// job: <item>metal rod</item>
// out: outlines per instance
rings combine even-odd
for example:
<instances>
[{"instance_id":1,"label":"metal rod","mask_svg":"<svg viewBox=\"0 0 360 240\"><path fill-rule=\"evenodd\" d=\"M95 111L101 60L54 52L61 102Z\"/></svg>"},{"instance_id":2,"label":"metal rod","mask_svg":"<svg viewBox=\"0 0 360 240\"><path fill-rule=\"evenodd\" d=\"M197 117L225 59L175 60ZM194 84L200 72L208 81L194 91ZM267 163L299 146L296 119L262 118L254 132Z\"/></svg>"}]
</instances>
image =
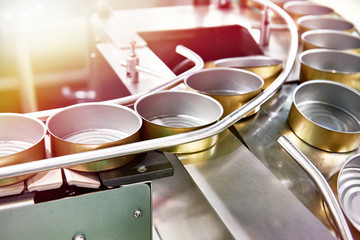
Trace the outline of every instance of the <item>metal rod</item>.
<instances>
[{"instance_id":1,"label":"metal rod","mask_svg":"<svg viewBox=\"0 0 360 240\"><path fill-rule=\"evenodd\" d=\"M170 79L173 78L169 76L152 69L144 67L145 66L138 65L136 67L135 65L135 70L139 72L145 73L150 75L164 79L172 80ZM121 66L126 67L127 67L127 63L125 62L121 62Z\"/></svg>"},{"instance_id":2,"label":"metal rod","mask_svg":"<svg viewBox=\"0 0 360 240\"><path fill-rule=\"evenodd\" d=\"M180 84L186 76L200 70L204 67L204 63L201 57L197 54L191 50L179 44L176 48L176 52L181 55L194 62L195 65L190 69L179 75L172 80L154 88L146 92L141 93L128 96L116 99L109 100L107 101L103 101L103 103L112 103L122 105L127 105L133 103L140 97L145 94L152 92L169 89L175 86ZM64 108L57 108L53 109L28 113L25 114L39 119L45 121L51 115L63 109ZM154 70L151 74L157 74ZM165 78L168 79L168 77Z\"/></svg>"},{"instance_id":3,"label":"metal rod","mask_svg":"<svg viewBox=\"0 0 360 240\"><path fill-rule=\"evenodd\" d=\"M262 93L240 108L230 114L220 121L208 127L193 131L165 137L149 140L97 150L57 157L4 167L0 168L0 179L32 173L79 164L97 161L104 159L149 151L191 142L207 138L219 134L238 121L251 111L265 102L280 88L285 81L291 71L297 55L298 39L297 28L290 16L274 3L267 1L266 4L274 11L284 18L289 27L291 39L289 54L283 70L276 80ZM162 87L169 87L172 83L167 83ZM178 77L171 82L176 82Z\"/></svg>"},{"instance_id":4,"label":"metal rod","mask_svg":"<svg viewBox=\"0 0 360 240\"><path fill-rule=\"evenodd\" d=\"M306 172L311 178L319 189L321 193L333 219L338 233L341 239L348 240L353 239L349 228L340 206L332 190L327 181L321 173L313 164L295 145L287 136L283 135L278 140L279 144L289 153Z\"/></svg>"}]
</instances>

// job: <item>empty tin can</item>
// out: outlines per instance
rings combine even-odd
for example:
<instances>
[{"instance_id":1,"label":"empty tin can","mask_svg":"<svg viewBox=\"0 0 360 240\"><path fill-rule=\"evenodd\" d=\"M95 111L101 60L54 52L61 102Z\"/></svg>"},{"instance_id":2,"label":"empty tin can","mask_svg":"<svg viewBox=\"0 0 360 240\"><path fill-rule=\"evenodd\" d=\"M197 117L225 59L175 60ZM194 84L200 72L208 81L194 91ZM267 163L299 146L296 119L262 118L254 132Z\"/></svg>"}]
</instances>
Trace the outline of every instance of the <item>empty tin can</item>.
<instances>
[{"instance_id":1,"label":"empty tin can","mask_svg":"<svg viewBox=\"0 0 360 240\"><path fill-rule=\"evenodd\" d=\"M140 129L142 125L142 119L131 109L127 107L113 104L97 103L85 103L67 107L49 117L46 122L47 128L50 134L51 150L53 156L60 156L97 149L135 142L140 139ZM77 165L69 168L81 171L92 172L103 171L113 169L125 165L133 159L135 155L126 156L114 158L88 163Z\"/></svg>"},{"instance_id":2,"label":"empty tin can","mask_svg":"<svg viewBox=\"0 0 360 240\"><path fill-rule=\"evenodd\" d=\"M186 132L202 128L211 125L219 120L223 113L223 107L218 101L206 95L190 91L176 90L169 90L148 94L138 99L135 103L134 108L137 113L142 117L144 121L142 129L142 134L145 139L152 139ZM162 149L164 151L176 153L188 153L201 151L211 147L217 142L217 135L197 141L179 145Z\"/></svg>"},{"instance_id":3,"label":"empty tin can","mask_svg":"<svg viewBox=\"0 0 360 240\"><path fill-rule=\"evenodd\" d=\"M18 164L37 160L46 159L45 143L44 139L46 134L46 127L44 123L37 119L20 114L12 113L0 113L0 167ZM32 176L34 174L28 174L0 180L0 186L8 185L14 183L24 180Z\"/></svg>"}]
</instances>

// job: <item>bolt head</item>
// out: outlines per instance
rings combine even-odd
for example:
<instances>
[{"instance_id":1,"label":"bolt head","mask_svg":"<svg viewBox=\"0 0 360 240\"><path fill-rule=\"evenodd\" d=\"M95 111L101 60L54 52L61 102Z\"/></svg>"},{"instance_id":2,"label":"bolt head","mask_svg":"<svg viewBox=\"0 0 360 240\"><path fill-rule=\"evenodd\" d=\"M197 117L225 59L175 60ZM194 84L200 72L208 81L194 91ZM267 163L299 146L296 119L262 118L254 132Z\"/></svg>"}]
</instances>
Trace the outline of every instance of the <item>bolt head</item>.
<instances>
[{"instance_id":1,"label":"bolt head","mask_svg":"<svg viewBox=\"0 0 360 240\"><path fill-rule=\"evenodd\" d=\"M80 233L78 234L77 234L71 239L74 240L86 240L85 235Z\"/></svg>"},{"instance_id":2,"label":"bolt head","mask_svg":"<svg viewBox=\"0 0 360 240\"><path fill-rule=\"evenodd\" d=\"M140 209L136 209L134 212L133 216L136 218L141 218L143 214L143 213Z\"/></svg>"}]
</instances>

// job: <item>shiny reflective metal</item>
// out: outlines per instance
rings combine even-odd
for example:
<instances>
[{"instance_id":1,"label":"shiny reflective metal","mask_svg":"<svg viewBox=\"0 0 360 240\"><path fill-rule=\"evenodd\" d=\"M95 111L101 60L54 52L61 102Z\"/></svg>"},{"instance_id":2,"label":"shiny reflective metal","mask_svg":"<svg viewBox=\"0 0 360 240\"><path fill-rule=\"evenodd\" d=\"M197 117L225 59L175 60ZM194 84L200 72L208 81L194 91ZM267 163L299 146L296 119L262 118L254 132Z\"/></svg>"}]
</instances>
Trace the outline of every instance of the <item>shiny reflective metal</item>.
<instances>
[{"instance_id":1,"label":"shiny reflective metal","mask_svg":"<svg viewBox=\"0 0 360 240\"><path fill-rule=\"evenodd\" d=\"M219 102L208 96L198 93L189 91L173 90L168 91L162 91L155 93L151 93L140 98L135 102L134 109L140 115L144 121L142 129L142 136L146 139L152 139L191 131L209 126L219 120L223 113L223 108ZM163 150L168 152L183 153L195 152L203 150L213 146L216 142L217 136L215 136L198 141L164 149Z\"/></svg>"},{"instance_id":2,"label":"shiny reflective metal","mask_svg":"<svg viewBox=\"0 0 360 240\"><path fill-rule=\"evenodd\" d=\"M271 32L271 25L273 16L273 12L267 7L265 6L264 10L261 13L260 32L260 38L259 43L260 41L260 46L265 47L269 45L270 36Z\"/></svg>"},{"instance_id":3,"label":"shiny reflective metal","mask_svg":"<svg viewBox=\"0 0 360 240\"><path fill-rule=\"evenodd\" d=\"M135 67L139 65L139 59L136 53L135 54L135 49L136 41L134 40L133 39L130 43L131 47L131 51L126 59L126 71L127 71L126 75L128 80L133 83L137 83L139 80L139 74Z\"/></svg>"},{"instance_id":4,"label":"shiny reflective metal","mask_svg":"<svg viewBox=\"0 0 360 240\"><path fill-rule=\"evenodd\" d=\"M319 170L326 179L332 178L341 168L345 161L354 154L354 152L344 153L335 153L323 151L308 144L296 136L291 130L287 122L287 118L292 102L292 94L299 83L286 83L270 100L263 104L259 112L255 117L242 120L238 122L234 125L242 139L250 150L280 181L285 186L289 189L324 226L336 237L334 225L332 223L330 215L326 213L325 206L318 188L308 176L301 168L277 143L278 138L285 134L312 162Z\"/></svg>"},{"instance_id":5,"label":"shiny reflective metal","mask_svg":"<svg viewBox=\"0 0 360 240\"><path fill-rule=\"evenodd\" d=\"M286 2L283 6L283 9L292 17L295 22L297 22L298 18L299 18L306 15L332 15L335 13L333 9L326 6L324 6L308 1L288 1L290 2Z\"/></svg>"},{"instance_id":6,"label":"shiny reflective metal","mask_svg":"<svg viewBox=\"0 0 360 240\"><path fill-rule=\"evenodd\" d=\"M295 134L300 138L311 145L326 151L335 152L347 152L356 149L360 146L360 92L342 84L330 81L322 80L312 80L298 86L293 93L293 102L288 117L288 123Z\"/></svg>"},{"instance_id":7,"label":"shiny reflective metal","mask_svg":"<svg viewBox=\"0 0 360 240\"><path fill-rule=\"evenodd\" d=\"M213 148L197 153L177 156L185 168L192 182L196 183L200 193L206 197L207 201L190 199L182 194L187 189L182 185L185 180L161 179L165 182L176 181L182 188L172 189L170 193L165 192L164 196L173 196L167 200L165 206L164 201L157 201L160 208L165 207L165 209L155 210L154 216L158 223L157 211L161 211L163 214L160 219L164 228L168 227L179 228L186 225L196 225L190 227L196 235L195 239L234 239L227 237L216 235L216 226L211 227L214 222L202 215L206 213L202 209L208 204L212 207L236 239L281 239L285 240L292 239L333 239L331 234L301 202L284 186L284 182L280 180L269 171L268 167L264 164L233 134L228 129L220 134L218 142ZM193 203L191 214L188 218L182 210L189 200ZM185 234L171 239L194 239L194 235L186 238ZM194 217L204 221L194 224ZM175 176L181 170L175 165ZM205 229L206 233L198 233L197 229ZM175 226L169 226L168 219L173 222ZM288 219L293 219L295 215L297 224ZM173 186L162 186L161 190L168 188ZM168 212L177 212L170 216ZM177 205L178 211L172 210ZM245 120L252 121L256 117ZM155 183L152 188L156 191ZM263 134L262 138L269 137ZM273 144L278 147L275 140Z\"/></svg>"},{"instance_id":8,"label":"shiny reflective metal","mask_svg":"<svg viewBox=\"0 0 360 240\"><path fill-rule=\"evenodd\" d=\"M141 218L143 214L143 213L140 209L136 209L134 212L133 216L135 217L133 218Z\"/></svg>"},{"instance_id":9,"label":"shiny reflective metal","mask_svg":"<svg viewBox=\"0 0 360 240\"><path fill-rule=\"evenodd\" d=\"M337 183L337 189L339 201L342 208L345 214L355 228L360 232L360 154L357 154L349 159L344 165L340 171L338 176Z\"/></svg>"},{"instance_id":10,"label":"shiny reflective metal","mask_svg":"<svg viewBox=\"0 0 360 240\"><path fill-rule=\"evenodd\" d=\"M322 29L318 30L314 30L308 31L302 34L301 37L304 52L306 50L320 48L339 50L347 51L349 52L360 53L360 38L350 33L334 30L325 30Z\"/></svg>"},{"instance_id":11,"label":"shiny reflective metal","mask_svg":"<svg viewBox=\"0 0 360 240\"><path fill-rule=\"evenodd\" d=\"M320 79L332 80L333 81L345 84L359 91L360 91L360 55L343 51L338 50L320 49L312 49L303 52L299 54L299 60L301 64L300 69L300 74L299 78L300 82L304 82L309 80Z\"/></svg>"},{"instance_id":12,"label":"shiny reflective metal","mask_svg":"<svg viewBox=\"0 0 360 240\"><path fill-rule=\"evenodd\" d=\"M300 0L270 0L273 2L278 5L278 6L283 7L284 4L288 2L297 1L302 1ZM301 0L304 1L308 1L306 0Z\"/></svg>"},{"instance_id":13,"label":"shiny reflective metal","mask_svg":"<svg viewBox=\"0 0 360 240\"><path fill-rule=\"evenodd\" d=\"M189 132L174 135L160 138L113 147L53 158L20 165L4 167L0 169L0 179L17 175L47 170L84 163L88 163L111 157L116 157L139 153L161 148L174 146L207 138L220 133L238 121L251 111L265 102L274 95L277 90L283 85L290 73L293 67L297 55L298 45L298 39L297 28L293 20L279 7L275 4L268 1L255 1L265 4L282 17L288 26L290 37L290 47L284 69L274 82L263 92L249 102L220 121L210 126ZM178 76L176 81L180 81L180 76Z\"/></svg>"},{"instance_id":14,"label":"shiny reflective metal","mask_svg":"<svg viewBox=\"0 0 360 240\"><path fill-rule=\"evenodd\" d=\"M252 98L259 94L264 83L263 79L259 76L249 71L231 68L211 68L209 69L205 69L192 74L185 78L184 82L187 87L191 90L210 96L220 102L224 110L222 118L239 108ZM256 108L254 111L250 112L247 116L255 114L260 108Z\"/></svg>"},{"instance_id":15,"label":"shiny reflective metal","mask_svg":"<svg viewBox=\"0 0 360 240\"><path fill-rule=\"evenodd\" d=\"M225 224L203 193L199 188L185 168L183 163L173 154L164 153L174 168L174 175L170 177L157 179L152 182L152 189L153 223L155 230L159 237L152 240L169 239L175 240L194 239L200 239L213 240L226 239L228 240L235 239L230 230ZM210 152L211 148L202 152ZM237 142L236 139L230 143Z\"/></svg>"},{"instance_id":16,"label":"shiny reflective metal","mask_svg":"<svg viewBox=\"0 0 360 240\"><path fill-rule=\"evenodd\" d=\"M327 206L334 221L336 228L341 239L353 239L351 232L341 209L338 202L336 197L327 181L321 173L303 153L292 143L290 139L283 135L278 140L279 144L289 153L306 172L310 176L321 192L323 196L325 202Z\"/></svg>"},{"instance_id":17,"label":"shiny reflective metal","mask_svg":"<svg viewBox=\"0 0 360 240\"><path fill-rule=\"evenodd\" d=\"M84 234L78 233L80 234L76 234L72 239L73 240L86 240L86 238Z\"/></svg>"},{"instance_id":18,"label":"shiny reflective metal","mask_svg":"<svg viewBox=\"0 0 360 240\"><path fill-rule=\"evenodd\" d=\"M46 125L50 134L51 152L53 156L59 156L82 152L97 149L135 142L140 140L140 129L142 125L142 120L132 109L120 105L97 103L84 103L67 107L48 118ZM131 161L136 156L131 155L119 158L108 159L92 163L73 166L71 168L75 170L91 172L103 171L113 169L124 165Z\"/></svg>"},{"instance_id":19,"label":"shiny reflective metal","mask_svg":"<svg viewBox=\"0 0 360 240\"><path fill-rule=\"evenodd\" d=\"M299 30L299 36L300 36L305 32L311 30L323 29L332 30L342 31L352 33L355 29L354 24L346 20L341 18L337 18L329 16L313 15L309 15L311 16L304 16L297 19L297 22Z\"/></svg>"},{"instance_id":20,"label":"shiny reflective metal","mask_svg":"<svg viewBox=\"0 0 360 240\"><path fill-rule=\"evenodd\" d=\"M37 119L20 114L14 113L0 113L0 167L18 164L37 160L44 159L46 156L44 139L46 134L46 128L43 122L42 122ZM0 186L3 186L19 182L32 176L34 174L27 174L19 176L0 180Z\"/></svg>"},{"instance_id":21,"label":"shiny reflective metal","mask_svg":"<svg viewBox=\"0 0 360 240\"><path fill-rule=\"evenodd\" d=\"M250 71L258 75L263 78L264 82L262 89L265 90L278 76L283 68L283 62L280 60L271 58L271 57L260 55L254 56L249 56L229 58L221 59L214 61L215 67L227 67L238 68Z\"/></svg>"},{"instance_id":22,"label":"shiny reflective metal","mask_svg":"<svg viewBox=\"0 0 360 240\"><path fill-rule=\"evenodd\" d=\"M200 56L191 50L181 45L178 45L175 50L179 54L191 60L195 64L192 68L179 75L172 80L154 88L147 92L132 95L116 99L105 101L102 103L111 103L125 105L131 104L135 102L139 97L144 95L150 92L154 92L158 91L172 88L180 84L187 75L202 69L204 67L204 63ZM61 108L53 109L41 111L36 112L28 113L29 116L37 118L44 121L51 115L61 110ZM163 74L157 72L149 69L142 66L136 66L135 68L136 70L157 76L167 78L167 76L163 76Z\"/></svg>"}]
</instances>

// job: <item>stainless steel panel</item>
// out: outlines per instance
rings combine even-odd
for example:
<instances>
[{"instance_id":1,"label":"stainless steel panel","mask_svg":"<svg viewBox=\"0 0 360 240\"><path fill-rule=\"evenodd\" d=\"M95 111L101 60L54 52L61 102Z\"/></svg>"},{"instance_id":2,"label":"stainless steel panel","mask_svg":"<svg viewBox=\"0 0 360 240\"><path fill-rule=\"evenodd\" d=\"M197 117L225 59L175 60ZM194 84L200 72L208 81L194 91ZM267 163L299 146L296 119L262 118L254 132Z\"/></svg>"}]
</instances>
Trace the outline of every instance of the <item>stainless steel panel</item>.
<instances>
[{"instance_id":1,"label":"stainless steel panel","mask_svg":"<svg viewBox=\"0 0 360 240\"><path fill-rule=\"evenodd\" d=\"M277 142L277 139L284 134L291 139L300 150L306 155L325 177L328 180L338 172L347 159L359 151L359 149L346 153L330 153L315 148L307 144L298 138L290 129L287 122L287 117L292 101L292 93L298 84L286 84L267 102L262 106L260 112L253 118L246 119L239 122L235 125L239 138L243 139L251 151L279 180L287 188L330 230L333 231L332 223L328 219L328 215L324 209L323 202L321 195L313 182L305 172L281 147Z\"/></svg>"},{"instance_id":2,"label":"stainless steel panel","mask_svg":"<svg viewBox=\"0 0 360 240\"><path fill-rule=\"evenodd\" d=\"M330 239L334 238L330 231L291 193L237 138L228 131L222 133L219 142L214 148L207 151L194 154L182 155L178 155L193 180L198 186L212 207L219 216L233 236L237 239Z\"/></svg>"},{"instance_id":3,"label":"stainless steel panel","mask_svg":"<svg viewBox=\"0 0 360 240\"><path fill-rule=\"evenodd\" d=\"M155 180L152 183L153 207L153 222L155 231L154 234L154 239L160 239L164 240L168 239L175 240L195 239L199 240L204 239L208 240L229 239L235 239L233 237L212 207L193 181L179 160L172 154L165 153L168 159L174 167L174 176Z\"/></svg>"}]
</instances>

